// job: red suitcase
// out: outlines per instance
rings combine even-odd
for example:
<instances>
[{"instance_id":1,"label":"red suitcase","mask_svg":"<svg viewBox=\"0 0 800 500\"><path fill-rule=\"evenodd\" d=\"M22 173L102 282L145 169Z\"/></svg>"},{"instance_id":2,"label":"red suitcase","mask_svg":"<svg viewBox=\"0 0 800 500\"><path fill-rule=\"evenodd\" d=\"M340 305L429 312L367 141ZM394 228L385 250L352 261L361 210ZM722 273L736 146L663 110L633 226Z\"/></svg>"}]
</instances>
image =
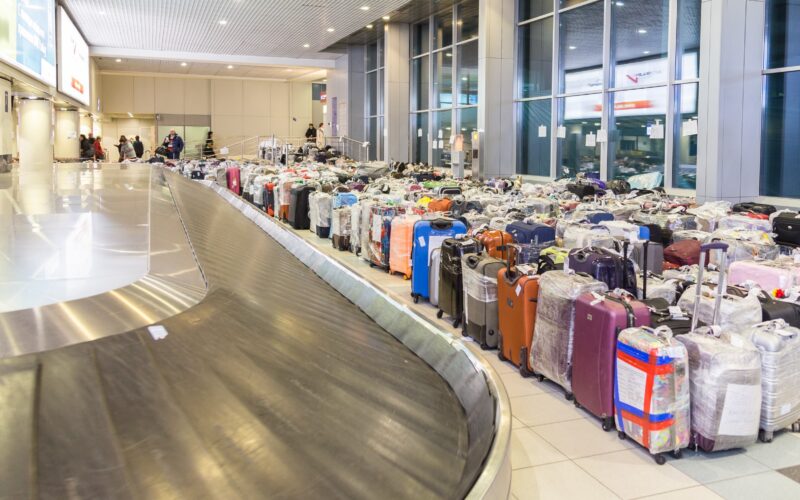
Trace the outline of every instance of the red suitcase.
<instances>
[{"instance_id":1,"label":"red suitcase","mask_svg":"<svg viewBox=\"0 0 800 500\"><path fill-rule=\"evenodd\" d=\"M614 373L617 337L624 328L650 326L650 311L647 305L627 294L621 295L610 292L605 294L586 293L578 298L575 308L575 325L573 343L572 378L572 391L575 405L585 409L602 420L602 428L607 431L614 428Z\"/></svg>"},{"instance_id":2,"label":"red suitcase","mask_svg":"<svg viewBox=\"0 0 800 500\"><path fill-rule=\"evenodd\" d=\"M226 174L227 185L228 189L238 195L241 195L240 168L238 167L228 167Z\"/></svg>"}]
</instances>

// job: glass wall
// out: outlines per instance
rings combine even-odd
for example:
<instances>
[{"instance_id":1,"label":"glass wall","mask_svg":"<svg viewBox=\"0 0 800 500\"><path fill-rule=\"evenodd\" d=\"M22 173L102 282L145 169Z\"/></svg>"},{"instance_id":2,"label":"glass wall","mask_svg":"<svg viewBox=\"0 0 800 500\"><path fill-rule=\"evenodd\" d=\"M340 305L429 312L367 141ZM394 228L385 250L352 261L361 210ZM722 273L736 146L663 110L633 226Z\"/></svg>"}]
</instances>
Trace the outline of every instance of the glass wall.
<instances>
[{"instance_id":1,"label":"glass wall","mask_svg":"<svg viewBox=\"0 0 800 500\"><path fill-rule=\"evenodd\" d=\"M383 47L384 39L380 38L374 43L367 45L365 52L365 116L365 136L369 144L369 160L377 160L382 159L383 143L384 89L384 54ZM427 75L422 75L423 78L427 80Z\"/></svg>"},{"instance_id":2,"label":"glass wall","mask_svg":"<svg viewBox=\"0 0 800 500\"><path fill-rule=\"evenodd\" d=\"M800 155L800 28L800 3L796 0L766 0L766 49L764 83L760 194L766 196L800 198L800 183L798 179L798 159Z\"/></svg>"},{"instance_id":3,"label":"glass wall","mask_svg":"<svg viewBox=\"0 0 800 500\"><path fill-rule=\"evenodd\" d=\"M683 123L696 119L697 107L701 0L518 0L516 120L517 124L517 172L521 174L562 177L581 173L606 179L625 178L639 174L653 173L671 187L695 189L697 148L696 128Z\"/></svg>"},{"instance_id":4,"label":"glass wall","mask_svg":"<svg viewBox=\"0 0 800 500\"><path fill-rule=\"evenodd\" d=\"M478 83L478 0L466 0L413 25L411 40L411 138L411 158L413 162L429 163L438 166L449 166L452 146L459 143L456 136L461 134L467 156L466 163L470 162L469 134L477 128Z\"/></svg>"}]
</instances>

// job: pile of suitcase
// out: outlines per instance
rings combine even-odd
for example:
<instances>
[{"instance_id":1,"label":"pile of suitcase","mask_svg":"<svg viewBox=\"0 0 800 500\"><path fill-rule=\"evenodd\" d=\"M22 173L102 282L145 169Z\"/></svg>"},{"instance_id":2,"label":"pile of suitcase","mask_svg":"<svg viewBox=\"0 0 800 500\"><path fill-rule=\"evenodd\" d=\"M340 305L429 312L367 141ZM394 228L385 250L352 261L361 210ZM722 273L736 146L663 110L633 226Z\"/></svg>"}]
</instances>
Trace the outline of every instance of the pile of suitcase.
<instances>
[{"instance_id":1,"label":"pile of suitcase","mask_svg":"<svg viewBox=\"0 0 800 500\"><path fill-rule=\"evenodd\" d=\"M800 261L800 215L763 204L714 202L698 206L694 199L669 196L659 188L632 190L624 180L607 184L588 178L566 179L544 184L523 184L519 179L455 180L427 167L399 165L331 166L309 163L283 168L221 164L204 173L298 230L309 229L341 251L355 253L372 266L409 280L413 302L428 301L445 318L485 349L497 348L499 357L517 366L521 375L550 380L563 388L566 398L598 417L604 430L616 428L621 438L631 438L650 451L658 463L690 446L710 452L747 446L799 421L800 411ZM198 166L176 167L191 176Z\"/></svg>"}]
</instances>

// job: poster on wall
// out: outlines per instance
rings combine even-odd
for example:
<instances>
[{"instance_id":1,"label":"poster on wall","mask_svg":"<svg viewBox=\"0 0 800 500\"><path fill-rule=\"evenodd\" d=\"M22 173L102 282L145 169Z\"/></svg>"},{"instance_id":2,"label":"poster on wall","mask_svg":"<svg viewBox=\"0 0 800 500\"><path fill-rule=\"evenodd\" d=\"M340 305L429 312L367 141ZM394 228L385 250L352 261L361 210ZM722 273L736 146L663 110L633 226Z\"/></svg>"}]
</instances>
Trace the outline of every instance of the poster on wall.
<instances>
[{"instance_id":1,"label":"poster on wall","mask_svg":"<svg viewBox=\"0 0 800 500\"><path fill-rule=\"evenodd\" d=\"M55 0L0 0L0 59L51 86L56 86L57 81L56 68L56 37Z\"/></svg>"},{"instance_id":2,"label":"poster on wall","mask_svg":"<svg viewBox=\"0 0 800 500\"><path fill-rule=\"evenodd\" d=\"M89 49L88 45L66 12L63 7L59 7L59 46L58 71L59 75L58 84L59 91L88 106L90 102L90 68Z\"/></svg>"}]
</instances>

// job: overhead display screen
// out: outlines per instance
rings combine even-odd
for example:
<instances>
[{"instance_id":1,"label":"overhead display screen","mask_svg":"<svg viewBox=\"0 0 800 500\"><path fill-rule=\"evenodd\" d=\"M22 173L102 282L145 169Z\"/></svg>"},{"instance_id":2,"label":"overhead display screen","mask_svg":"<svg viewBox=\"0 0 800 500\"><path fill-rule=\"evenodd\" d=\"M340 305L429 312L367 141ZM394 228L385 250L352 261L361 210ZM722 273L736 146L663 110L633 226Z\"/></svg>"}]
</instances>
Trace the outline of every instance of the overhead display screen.
<instances>
[{"instance_id":1,"label":"overhead display screen","mask_svg":"<svg viewBox=\"0 0 800 500\"><path fill-rule=\"evenodd\" d=\"M55 0L0 0L0 59L51 86L56 86L57 81L56 68L56 37Z\"/></svg>"},{"instance_id":2,"label":"overhead display screen","mask_svg":"<svg viewBox=\"0 0 800 500\"><path fill-rule=\"evenodd\" d=\"M58 88L60 92L71 97L88 106L90 102L90 70L89 49L88 45L64 9L59 6L59 62L58 66L59 78Z\"/></svg>"}]
</instances>

